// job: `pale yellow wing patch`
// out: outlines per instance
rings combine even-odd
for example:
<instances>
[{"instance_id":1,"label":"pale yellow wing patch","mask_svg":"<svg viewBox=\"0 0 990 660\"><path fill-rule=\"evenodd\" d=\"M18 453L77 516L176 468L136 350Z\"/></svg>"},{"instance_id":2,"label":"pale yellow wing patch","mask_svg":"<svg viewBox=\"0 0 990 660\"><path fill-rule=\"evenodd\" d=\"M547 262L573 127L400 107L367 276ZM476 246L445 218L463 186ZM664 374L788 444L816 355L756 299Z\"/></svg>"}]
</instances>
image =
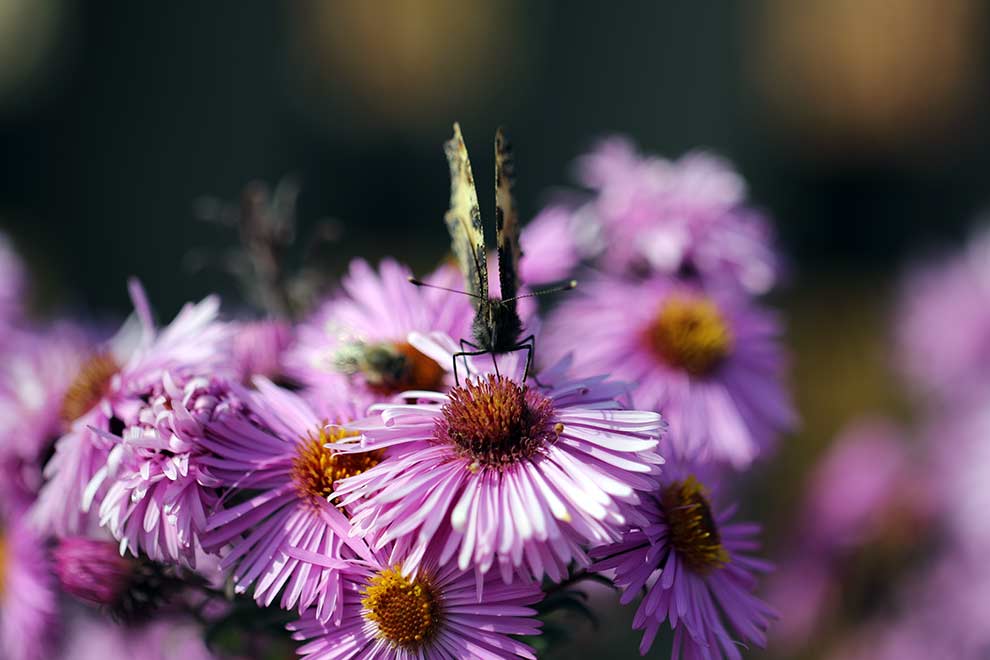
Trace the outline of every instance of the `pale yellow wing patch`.
<instances>
[{"instance_id":1,"label":"pale yellow wing patch","mask_svg":"<svg viewBox=\"0 0 990 660\"><path fill-rule=\"evenodd\" d=\"M488 294L488 285L486 251L483 228L476 189L468 155L459 124L455 122L453 137L445 143L444 148L450 171L451 184L450 207L445 216L445 222L451 237L452 250L465 277L467 292L487 300Z\"/></svg>"}]
</instances>

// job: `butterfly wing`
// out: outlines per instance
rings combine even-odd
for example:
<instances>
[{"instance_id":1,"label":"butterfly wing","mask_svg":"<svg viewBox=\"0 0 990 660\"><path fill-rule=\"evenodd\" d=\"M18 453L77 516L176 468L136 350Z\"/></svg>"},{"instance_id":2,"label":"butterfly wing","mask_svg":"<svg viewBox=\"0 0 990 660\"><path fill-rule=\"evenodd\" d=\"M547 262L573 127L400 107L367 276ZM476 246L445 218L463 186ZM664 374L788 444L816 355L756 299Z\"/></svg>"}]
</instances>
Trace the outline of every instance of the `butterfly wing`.
<instances>
[{"instance_id":1,"label":"butterfly wing","mask_svg":"<svg viewBox=\"0 0 990 660\"><path fill-rule=\"evenodd\" d=\"M520 231L518 216L512 192L515 174L511 146L505 136L503 129L499 128L496 134L495 143L496 224L499 277L502 299L507 300L515 297L519 292L518 269L521 252L519 241ZM515 301L508 304L515 308Z\"/></svg>"},{"instance_id":2,"label":"butterfly wing","mask_svg":"<svg viewBox=\"0 0 990 660\"><path fill-rule=\"evenodd\" d=\"M444 144L444 149L450 170L451 186L450 207L445 217L445 223L451 236L452 250L465 277L467 291L483 300L488 299L488 280L485 241L477 195L470 163L459 125L454 123L454 136Z\"/></svg>"}]
</instances>

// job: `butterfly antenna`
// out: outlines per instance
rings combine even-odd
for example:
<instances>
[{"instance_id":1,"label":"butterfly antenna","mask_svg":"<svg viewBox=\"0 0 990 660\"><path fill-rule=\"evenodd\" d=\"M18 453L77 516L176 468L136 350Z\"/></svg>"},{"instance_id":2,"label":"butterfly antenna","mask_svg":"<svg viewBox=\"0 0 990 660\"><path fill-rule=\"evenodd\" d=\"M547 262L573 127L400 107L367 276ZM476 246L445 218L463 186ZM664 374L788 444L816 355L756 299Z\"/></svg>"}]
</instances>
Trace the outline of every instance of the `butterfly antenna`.
<instances>
[{"instance_id":1,"label":"butterfly antenna","mask_svg":"<svg viewBox=\"0 0 990 660\"><path fill-rule=\"evenodd\" d=\"M410 276L406 278L410 283L416 286L437 289L457 294L465 295L471 297L481 299L479 295L465 291L458 290L424 282L416 278Z\"/></svg>"},{"instance_id":2,"label":"butterfly antenna","mask_svg":"<svg viewBox=\"0 0 990 660\"><path fill-rule=\"evenodd\" d=\"M509 302L525 298L534 297L571 290L577 287L577 280L570 280L570 281L561 285L524 294L508 299L502 302Z\"/></svg>"}]
</instances>

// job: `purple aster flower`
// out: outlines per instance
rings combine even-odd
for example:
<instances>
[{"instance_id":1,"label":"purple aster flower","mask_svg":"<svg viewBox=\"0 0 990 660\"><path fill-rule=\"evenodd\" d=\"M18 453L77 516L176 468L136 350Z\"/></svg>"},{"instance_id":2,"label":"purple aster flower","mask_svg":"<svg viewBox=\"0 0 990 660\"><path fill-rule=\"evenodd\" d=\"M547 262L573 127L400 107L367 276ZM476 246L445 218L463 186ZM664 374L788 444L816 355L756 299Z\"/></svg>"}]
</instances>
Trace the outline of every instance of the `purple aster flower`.
<instances>
[{"instance_id":1,"label":"purple aster flower","mask_svg":"<svg viewBox=\"0 0 990 660\"><path fill-rule=\"evenodd\" d=\"M236 323L233 351L234 368L240 381L248 383L253 376L261 376L273 380L280 378L285 371L284 364L285 355L293 340L293 332L291 326L283 321L272 319Z\"/></svg>"},{"instance_id":2,"label":"purple aster flower","mask_svg":"<svg viewBox=\"0 0 990 660\"><path fill-rule=\"evenodd\" d=\"M56 442L54 455L44 469L46 481L31 514L40 529L63 536L83 532L92 503L99 502L106 490L105 478L109 471L107 460L114 443L107 435L137 422L137 415L166 372L179 381L200 373L223 374L230 370L231 327L218 321L219 300L211 296L198 304L187 304L169 326L156 331L144 291L137 282L131 281L130 290L136 309L136 323L128 323L106 347L96 352L82 367L67 391L62 407L62 416L70 429Z\"/></svg>"},{"instance_id":3,"label":"purple aster flower","mask_svg":"<svg viewBox=\"0 0 990 660\"><path fill-rule=\"evenodd\" d=\"M781 616L771 631L771 646L779 652L794 654L812 640L816 631L837 604L840 595L839 580L836 575L831 556L823 553L802 549L799 556L791 557L779 564L767 583L766 599Z\"/></svg>"},{"instance_id":4,"label":"purple aster flower","mask_svg":"<svg viewBox=\"0 0 990 660\"><path fill-rule=\"evenodd\" d=\"M55 572L63 589L75 597L85 601L100 605L110 605L118 601L127 589L133 573L134 560L121 556L113 542L105 540L80 537L70 537L60 540L53 553Z\"/></svg>"},{"instance_id":5,"label":"purple aster flower","mask_svg":"<svg viewBox=\"0 0 990 660\"><path fill-rule=\"evenodd\" d=\"M924 517L924 502L931 499L921 486L926 480L912 469L913 464L903 432L886 419L863 419L852 424L841 433L815 468L809 479L807 496L801 517L808 529L800 536L820 551L830 552L835 550L864 544L895 524L903 524L910 520L910 525L917 530Z\"/></svg>"},{"instance_id":6,"label":"purple aster flower","mask_svg":"<svg viewBox=\"0 0 990 660\"><path fill-rule=\"evenodd\" d=\"M53 553L54 571L63 590L75 598L98 607L115 620L132 624L145 621L186 584L175 575L167 573L165 567L143 558L131 558L120 554L114 541L107 538L67 537L58 540Z\"/></svg>"},{"instance_id":7,"label":"purple aster flower","mask_svg":"<svg viewBox=\"0 0 990 660\"><path fill-rule=\"evenodd\" d=\"M606 268L623 273L645 269L671 275L689 272L714 285L739 287L753 294L765 293L775 284L779 267L772 234L766 219L746 205L746 184L728 162L717 156L702 152L689 153L676 161L638 155L632 144L620 138L613 138L603 142L596 150L578 162L583 183L598 193L586 211L600 226L606 241L601 258Z\"/></svg>"},{"instance_id":8,"label":"purple aster flower","mask_svg":"<svg viewBox=\"0 0 990 660\"><path fill-rule=\"evenodd\" d=\"M66 428L60 413L64 398L74 376L79 370L91 349L91 338L80 329L69 324L60 324L50 329L33 331L17 330L8 335L0 354L0 506L9 512L22 510L34 500L42 484L42 462L54 442Z\"/></svg>"},{"instance_id":9,"label":"purple aster flower","mask_svg":"<svg viewBox=\"0 0 990 660\"><path fill-rule=\"evenodd\" d=\"M339 658L426 659L535 657L533 650L510 636L539 634L540 623L535 619L536 611L530 607L544 597L537 584L508 585L491 576L485 578L482 586L484 597L479 601L475 574L430 555L411 564L397 559L394 553L375 552L356 539L349 540L357 559L347 562L335 561L314 553L291 551L296 555L324 568L339 570L342 576L344 615L338 626L324 623L310 609L299 621L289 625L295 639L308 642L298 649L299 655L307 660L327 660ZM348 523L341 513L333 509L328 517L336 533L346 538Z\"/></svg>"},{"instance_id":10,"label":"purple aster flower","mask_svg":"<svg viewBox=\"0 0 990 660\"><path fill-rule=\"evenodd\" d=\"M583 237L573 218L573 214L568 210L558 205L546 209L526 224L521 233L520 244L523 255L519 266L521 280L530 285L559 281L568 278L581 259L582 255L581 241ZM490 274L499 272L489 269Z\"/></svg>"},{"instance_id":11,"label":"purple aster flower","mask_svg":"<svg viewBox=\"0 0 990 660\"><path fill-rule=\"evenodd\" d=\"M70 629L62 653L58 656L63 660L171 660L178 658L185 660L214 660L217 656L210 652L203 640L203 631L189 620L174 618L160 618L139 626L118 625L103 618L78 617Z\"/></svg>"},{"instance_id":12,"label":"purple aster flower","mask_svg":"<svg viewBox=\"0 0 990 660\"><path fill-rule=\"evenodd\" d=\"M951 551L942 556L918 579L913 579L898 595L895 611L888 616L865 627L827 656L836 660L926 660L932 658L951 658L955 660L985 660L990 646L990 628L987 624L987 604L990 600L990 571L986 569L985 551L978 556L959 555Z\"/></svg>"},{"instance_id":13,"label":"purple aster flower","mask_svg":"<svg viewBox=\"0 0 990 660\"><path fill-rule=\"evenodd\" d=\"M990 505L990 406L986 400L982 402L970 401L941 412L931 423L925 434L925 441L930 453L934 467L930 492L934 493L941 519L944 523L949 538L960 553L983 557L990 546L990 522L986 514Z\"/></svg>"},{"instance_id":14,"label":"purple aster flower","mask_svg":"<svg viewBox=\"0 0 990 660\"><path fill-rule=\"evenodd\" d=\"M49 561L43 542L27 524L24 518L9 517L6 525L0 528L0 657L11 660L44 660L53 657L52 647L59 634L56 596Z\"/></svg>"},{"instance_id":15,"label":"purple aster flower","mask_svg":"<svg viewBox=\"0 0 990 660\"><path fill-rule=\"evenodd\" d=\"M110 484L99 508L99 520L120 543L120 553L129 551L137 557L140 551L155 561L178 562L194 565L200 536L206 527L208 513L216 506L221 481L212 475L201 459L207 454L203 439L207 426L224 418L241 414L241 404L224 378L195 376L180 386L165 372L162 383L153 388L148 403L138 411L135 423L126 427L110 453L105 471L101 469L94 481L106 480Z\"/></svg>"},{"instance_id":16,"label":"purple aster flower","mask_svg":"<svg viewBox=\"0 0 990 660\"><path fill-rule=\"evenodd\" d=\"M582 546L617 539L638 499L637 490L653 490L661 458L656 449L664 424L657 413L621 409L618 401L625 387L600 377L570 380L562 376L564 365L541 377L547 388L531 387L520 382L521 360L512 365L508 356L499 356L501 375L477 374L445 394L419 391L414 404L380 404L373 409L377 414L348 426L364 435L339 443L349 451L389 450L389 458L361 474L341 481L335 491L351 509L355 532L370 538L378 550L393 541L412 557L422 556L430 545L440 546L440 565L454 558L461 571L473 566L482 575L497 562L504 581L511 582L515 573L538 579L545 575L558 582L565 576L569 562L588 563ZM456 350L453 340L445 337L447 356ZM437 355L423 344L418 344L425 353Z\"/></svg>"},{"instance_id":17,"label":"purple aster flower","mask_svg":"<svg viewBox=\"0 0 990 660\"><path fill-rule=\"evenodd\" d=\"M312 401L339 400L343 394L355 399L360 407L387 399L406 389L438 389L446 386L448 365L439 364L424 356L408 343L409 332L441 331L456 337L467 337L474 312L469 297L410 284L411 270L392 260L383 260L377 272L364 260L354 260L341 284L341 290L322 305L310 319L297 328L297 343L286 357L288 375L309 388ZM461 290L463 286L462 276L454 268L442 267L426 280L432 284Z\"/></svg>"},{"instance_id":18,"label":"purple aster flower","mask_svg":"<svg viewBox=\"0 0 990 660\"><path fill-rule=\"evenodd\" d=\"M749 554L758 546L754 538L759 530L755 524L730 522L736 507L713 510L709 492L699 480L682 466L668 466L657 492L644 498L640 509L647 521L642 527L628 531L620 542L592 550L595 571L615 570L615 584L624 590L620 602L627 604L635 599L645 587L646 593L635 615L633 628L645 630L640 650L644 655L651 646L662 624L667 621L673 630L673 657L702 658L741 658L734 635L749 643L765 646L767 624L776 614L754 594L755 574L770 571L770 565Z\"/></svg>"},{"instance_id":19,"label":"purple aster flower","mask_svg":"<svg viewBox=\"0 0 990 660\"><path fill-rule=\"evenodd\" d=\"M332 616L340 621L341 584L335 571L319 569L287 555L288 548L295 545L312 552L339 559L345 543L327 524L328 499L337 480L357 474L380 461L380 451L364 454L340 454L325 446L351 433L347 424L354 412L348 403L340 403L331 419L317 414L298 396L261 378L254 380L258 391L243 394L250 416L228 416L211 424L204 444L213 454L202 460L225 487L253 495L235 503L229 503L210 517L202 543L207 550L218 551L228 545L221 565L224 570L233 569L234 588L242 594L254 585L254 598L267 607L282 592L281 606L288 610L298 605L300 613L315 604L316 617L324 622Z\"/></svg>"},{"instance_id":20,"label":"purple aster flower","mask_svg":"<svg viewBox=\"0 0 990 660\"><path fill-rule=\"evenodd\" d=\"M912 383L925 392L938 392L947 399L955 399L973 392L974 388L985 388L990 367L990 230L986 230L974 238L961 254L917 268L907 276L901 296L901 306L897 324L901 363Z\"/></svg>"},{"instance_id":21,"label":"purple aster flower","mask_svg":"<svg viewBox=\"0 0 990 660\"><path fill-rule=\"evenodd\" d=\"M576 369L584 373L609 372L615 378L634 384L633 398L637 407L661 411L670 425L669 444L673 454L695 461L724 461L743 469L782 432L793 428L797 417L782 382L784 355L778 339L782 329L775 317L737 296L715 296L662 277L655 277L640 283L608 278L581 284L580 291L563 301L547 323L540 348L551 361L572 353Z\"/></svg>"}]
</instances>

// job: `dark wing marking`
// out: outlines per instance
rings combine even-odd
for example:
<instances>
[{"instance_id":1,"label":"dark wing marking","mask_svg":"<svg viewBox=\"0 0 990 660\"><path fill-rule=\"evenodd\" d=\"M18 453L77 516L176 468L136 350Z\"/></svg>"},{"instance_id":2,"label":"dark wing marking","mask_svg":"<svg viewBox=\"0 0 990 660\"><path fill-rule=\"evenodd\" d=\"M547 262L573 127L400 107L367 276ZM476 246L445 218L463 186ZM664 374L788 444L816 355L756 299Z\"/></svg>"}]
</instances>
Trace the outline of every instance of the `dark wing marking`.
<instances>
[{"instance_id":1,"label":"dark wing marking","mask_svg":"<svg viewBox=\"0 0 990 660\"><path fill-rule=\"evenodd\" d=\"M519 242L520 231L518 216L512 192L515 174L511 146L505 136L503 129L499 128L496 134L495 143L496 228L497 236L497 248L501 294L503 301L513 298L519 293L518 270L521 253ZM514 309L515 304L510 302Z\"/></svg>"},{"instance_id":2,"label":"dark wing marking","mask_svg":"<svg viewBox=\"0 0 990 660\"><path fill-rule=\"evenodd\" d=\"M445 223L451 236L452 250L465 277L467 292L486 300L488 296L488 280L485 241L477 195L470 163L459 125L454 123L454 136L444 144L444 149L450 169L451 186L450 207L445 217ZM479 303L476 297L475 304Z\"/></svg>"}]
</instances>

